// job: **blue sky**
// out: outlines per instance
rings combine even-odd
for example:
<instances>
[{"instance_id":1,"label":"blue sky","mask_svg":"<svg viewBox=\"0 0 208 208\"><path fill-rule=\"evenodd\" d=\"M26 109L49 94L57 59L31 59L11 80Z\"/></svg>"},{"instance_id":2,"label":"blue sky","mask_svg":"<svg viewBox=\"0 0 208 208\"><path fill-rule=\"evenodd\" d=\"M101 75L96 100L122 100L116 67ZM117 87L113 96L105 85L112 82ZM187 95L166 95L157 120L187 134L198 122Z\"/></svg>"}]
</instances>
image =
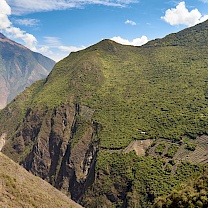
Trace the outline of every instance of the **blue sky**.
<instances>
[{"instance_id":1,"label":"blue sky","mask_svg":"<svg viewBox=\"0 0 208 208\"><path fill-rule=\"evenodd\" d=\"M111 39L123 44L133 45L138 46L143 44L150 40L157 38L161 38L170 33L176 32L183 29L194 25L208 19L208 0L183 0L185 1L169 0L166 1L162 0L0 0L0 31L11 39L24 45L33 50L41 53L57 61L67 56L70 52L80 50L104 39Z\"/></svg>"}]
</instances>

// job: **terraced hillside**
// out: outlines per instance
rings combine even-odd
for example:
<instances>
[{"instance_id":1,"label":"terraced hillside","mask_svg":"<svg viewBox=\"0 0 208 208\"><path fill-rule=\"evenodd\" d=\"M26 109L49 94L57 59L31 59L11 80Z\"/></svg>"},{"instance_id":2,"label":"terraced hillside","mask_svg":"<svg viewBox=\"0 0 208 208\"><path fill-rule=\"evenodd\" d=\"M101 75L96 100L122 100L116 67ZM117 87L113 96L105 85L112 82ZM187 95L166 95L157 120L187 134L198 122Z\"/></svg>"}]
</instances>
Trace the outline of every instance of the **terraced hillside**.
<instances>
[{"instance_id":1,"label":"terraced hillside","mask_svg":"<svg viewBox=\"0 0 208 208\"><path fill-rule=\"evenodd\" d=\"M207 167L208 103L208 46L208 21L158 40L152 41L141 47L125 46L116 43L110 40L104 40L84 50L71 54L56 65L47 78L36 83L22 93L0 113L0 135L6 135L6 142L2 151L17 162L21 163L26 169L46 180L65 193L71 195L73 199L81 203L86 207L147 207L151 207L158 196L166 195L175 187L189 178L202 173ZM144 140L149 141L140 149L136 147L136 155L132 150Z\"/></svg>"}]
</instances>

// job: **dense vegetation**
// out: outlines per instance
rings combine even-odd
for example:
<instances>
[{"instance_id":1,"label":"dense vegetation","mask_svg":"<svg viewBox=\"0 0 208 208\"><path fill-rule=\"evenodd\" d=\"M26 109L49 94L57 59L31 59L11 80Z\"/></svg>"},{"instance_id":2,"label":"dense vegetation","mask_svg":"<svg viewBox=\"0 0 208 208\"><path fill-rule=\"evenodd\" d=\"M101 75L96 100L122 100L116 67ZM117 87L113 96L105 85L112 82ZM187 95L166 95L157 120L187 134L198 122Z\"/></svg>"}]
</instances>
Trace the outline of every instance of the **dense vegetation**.
<instances>
[{"instance_id":1,"label":"dense vegetation","mask_svg":"<svg viewBox=\"0 0 208 208\"><path fill-rule=\"evenodd\" d=\"M200 177L193 179L186 183L180 186L169 195L166 197L161 197L157 199L154 205L155 208L166 208L170 207L179 208L187 207L194 208L200 208L200 207L204 208L208 207L208 173L207 171L204 173Z\"/></svg>"},{"instance_id":2,"label":"dense vegetation","mask_svg":"<svg viewBox=\"0 0 208 208\"><path fill-rule=\"evenodd\" d=\"M76 67L71 67L76 59L72 56L59 63L49 77L47 81L33 99L32 103L40 108L42 104L52 107L64 102L76 92L75 102L80 102L96 110L93 119L102 124L103 128L100 137L102 138L101 145L106 148L124 148L132 139L153 138L164 138L178 140L185 135L195 138L197 134L207 133L207 101L206 96L208 75L206 74L208 64L207 53L196 54L196 49L177 47L167 47L142 50L141 48L131 48L129 55L125 47L109 42L105 42L119 49L121 54L106 54L106 51L100 51L96 50L90 53L76 54L79 58L83 58ZM89 56L96 60L95 67L89 60ZM90 68L86 71L85 66ZM103 72L98 69L102 67ZM62 74L66 74L63 78ZM145 132L145 135L140 132Z\"/></svg>"},{"instance_id":3,"label":"dense vegetation","mask_svg":"<svg viewBox=\"0 0 208 208\"><path fill-rule=\"evenodd\" d=\"M179 147L177 144L172 144L168 149L167 154L166 152L165 156L172 158L176 153Z\"/></svg>"},{"instance_id":4,"label":"dense vegetation","mask_svg":"<svg viewBox=\"0 0 208 208\"><path fill-rule=\"evenodd\" d=\"M126 154L114 153L110 154L105 152L99 152L98 161L96 165L96 177L95 182L92 187L89 188L83 202L84 207L129 207L146 208L151 207L157 197L169 193L175 187L192 176L197 176L204 171L205 167L201 165L196 165L185 162L179 165L175 174L170 174L169 168L173 166L168 162L169 167L168 169L165 160L148 157L139 157L133 152Z\"/></svg>"}]
</instances>

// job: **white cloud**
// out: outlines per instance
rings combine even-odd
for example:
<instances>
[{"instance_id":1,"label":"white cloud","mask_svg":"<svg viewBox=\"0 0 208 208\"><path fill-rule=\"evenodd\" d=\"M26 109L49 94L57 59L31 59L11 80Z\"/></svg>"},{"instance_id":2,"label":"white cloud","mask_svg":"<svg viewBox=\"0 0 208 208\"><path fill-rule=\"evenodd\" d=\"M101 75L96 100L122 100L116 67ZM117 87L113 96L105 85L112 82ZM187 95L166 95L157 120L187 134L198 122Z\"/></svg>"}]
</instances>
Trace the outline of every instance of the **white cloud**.
<instances>
[{"instance_id":1,"label":"white cloud","mask_svg":"<svg viewBox=\"0 0 208 208\"><path fill-rule=\"evenodd\" d=\"M24 41L26 47L34 51L37 51L36 44L37 46L37 40L32 34L26 33L27 32L21 30L20 28L14 27L9 27L5 29L6 33L7 33L13 36L13 38L18 39L20 39Z\"/></svg>"},{"instance_id":2,"label":"white cloud","mask_svg":"<svg viewBox=\"0 0 208 208\"><path fill-rule=\"evenodd\" d=\"M41 21L40 20L34 19L25 18L27 19L15 19L14 22L19 25L30 26L34 26L39 25L37 24Z\"/></svg>"},{"instance_id":3,"label":"white cloud","mask_svg":"<svg viewBox=\"0 0 208 208\"><path fill-rule=\"evenodd\" d=\"M70 46L62 46L54 47L52 48L45 45L38 49L38 53L39 52L48 57L56 61L57 62L69 55L70 52L73 52L81 50L85 48L86 47L82 47L78 48L80 47Z\"/></svg>"},{"instance_id":4,"label":"white cloud","mask_svg":"<svg viewBox=\"0 0 208 208\"><path fill-rule=\"evenodd\" d=\"M200 0L204 3L208 3L208 0Z\"/></svg>"},{"instance_id":5,"label":"white cloud","mask_svg":"<svg viewBox=\"0 0 208 208\"><path fill-rule=\"evenodd\" d=\"M145 36L140 37L142 38L136 38L131 41L130 41L126 39L121 38L120 36L117 36L110 39L116 42L124 45L127 45L140 46L148 42L148 38Z\"/></svg>"},{"instance_id":6,"label":"white cloud","mask_svg":"<svg viewBox=\"0 0 208 208\"><path fill-rule=\"evenodd\" d=\"M87 47L81 46L83 47L69 46L64 46L61 42L60 38L56 37L47 36L45 37L44 38L44 42L47 46L49 48L55 48L65 52L73 52L81 50Z\"/></svg>"},{"instance_id":7,"label":"white cloud","mask_svg":"<svg viewBox=\"0 0 208 208\"><path fill-rule=\"evenodd\" d=\"M36 46L37 42L36 38L31 34L27 33L26 32L21 30L20 28L14 27L9 19L9 17L11 14L11 9L10 7L5 0L1 0L0 3L0 31L4 32L15 38L19 38L25 42L26 47L30 48L32 50L36 50Z\"/></svg>"},{"instance_id":8,"label":"white cloud","mask_svg":"<svg viewBox=\"0 0 208 208\"><path fill-rule=\"evenodd\" d=\"M56 61L59 61L68 55L69 55L70 52L75 52L87 48L83 46L79 47L73 46L66 46L62 44L60 38L56 37L55 37L48 36L44 37L44 44L39 47L38 52L39 52L51 58Z\"/></svg>"},{"instance_id":9,"label":"white cloud","mask_svg":"<svg viewBox=\"0 0 208 208\"><path fill-rule=\"evenodd\" d=\"M51 54L53 52L51 51L50 51L48 46L44 45L40 47L38 51L41 53L47 53Z\"/></svg>"},{"instance_id":10,"label":"white cloud","mask_svg":"<svg viewBox=\"0 0 208 208\"><path fill-rule=\"evenodd\" d=\"M9 15L11 15L11 9L9 5L7 4L5 0L1 0L0 3L0 29L4 29L10 26L11 24L10 20L8 18Z\"/></svg>"},{"instance_id":11,"label":"white cloud","mask_svg":"<svg viewBox=\"0 0 208 208\"><path fill-rule=\"evenodd\" d=\"M10 7L5 0L1 0L3 1L0 1L0 14L9 15L11 15L11 8Z\"/></svg>"},{"instance_id":12,"label":"white cloud","mask_svg":"<svg viewBox=\"0 0 208 208\"><path fill-rule=\"evenodd\" d=\"M137 23L131 20L127 20L126 19L125 24L129 24L133 26L137 25L135 24Z\"/></svg>"},{"instance_id":13,"label":"white cloud","mask_svg":"<svg viewBox=\"0 0 208 208\"><path fill-rule=\"evenodd\" d=\"M62 50L60 51L68 52L72 52L73 50L73 52L85 49L87 47L81 46L83 47L69 46L59 46L58 49Z\"/></svg>"},{"instance_id":14,"label":"white cloud","mask_svg":"<svg viewBox=\"0 0 208 208\"><path fill-rule=\"evenodd\" d=\"M52 52L50 53L46 53L45 55L53 60L57 62L61 60L69 55L68 53L63 53L55 52L57 53Z\"/></svg>"},{"instance_id":15,"label":"white cloud","mask_svg":"<svg viewBox=\"0 0 208 208\"><path fill-rule=\"evenodd\" d=\"M171 25L178 25L182 24L183 25L192 26L202 22L208 19L208 15L204 15L204 16L197 10L199 9L194 9L189 12L187 8L186 7L184 0L183 2L181 2L174 8L169 9L165 12L165 16L164 16L160 18L162 19Z\"/></svg>"},{"instance_id":16,"label":"white cloud","mask_svg":"<svg viewBox=\"0 0 208 208\"><path fill-rule=\"evenodd\" d=\"M60 45L61 45L61 43L60 38L56 37L55 37L48 36L44 37L44 42L50 47L56 47Z\"/></svg>"},{"instance_id":17,"label":"white cloud","mask_svg":"<svg viewBox=\"0 0 208 208\"><path fill-rule=\"evenodd\" d=\"M82 7L88 4L93 4L110 6L114 6L123 7L127 5L128 4L137 2L137 0L40 0L36 1L32 0L7 0L8 4L12 7L12 13L20 15L21 14L36 12L47 11L58 10L62 10L72 8L77 8Z\"/></svg>"}]
</instances>

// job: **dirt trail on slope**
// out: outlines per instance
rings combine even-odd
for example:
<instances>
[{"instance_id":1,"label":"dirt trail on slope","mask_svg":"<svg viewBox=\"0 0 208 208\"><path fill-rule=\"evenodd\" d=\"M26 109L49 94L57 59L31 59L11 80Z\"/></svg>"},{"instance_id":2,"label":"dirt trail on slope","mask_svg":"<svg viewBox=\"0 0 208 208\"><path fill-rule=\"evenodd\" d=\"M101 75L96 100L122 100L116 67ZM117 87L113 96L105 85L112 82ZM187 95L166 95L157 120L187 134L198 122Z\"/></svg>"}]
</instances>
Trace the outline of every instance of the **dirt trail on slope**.
<instances>
[{"instance_id":1,"label":"dirt trail on slope","mask_svg":"<svg viewBox=\"0 0 208 208\"><path fill-rule=\"evenodd\" d=\"M132 141L125 149L113 150L107 149L103 149L101 150L109 153L119 152L117 153L128 153L132 151L135 151L138 156L145 156L145 153L148 148L153 142L155 140L148 139L146 140L140 140Z\"/></svg>"}]
</instances>

